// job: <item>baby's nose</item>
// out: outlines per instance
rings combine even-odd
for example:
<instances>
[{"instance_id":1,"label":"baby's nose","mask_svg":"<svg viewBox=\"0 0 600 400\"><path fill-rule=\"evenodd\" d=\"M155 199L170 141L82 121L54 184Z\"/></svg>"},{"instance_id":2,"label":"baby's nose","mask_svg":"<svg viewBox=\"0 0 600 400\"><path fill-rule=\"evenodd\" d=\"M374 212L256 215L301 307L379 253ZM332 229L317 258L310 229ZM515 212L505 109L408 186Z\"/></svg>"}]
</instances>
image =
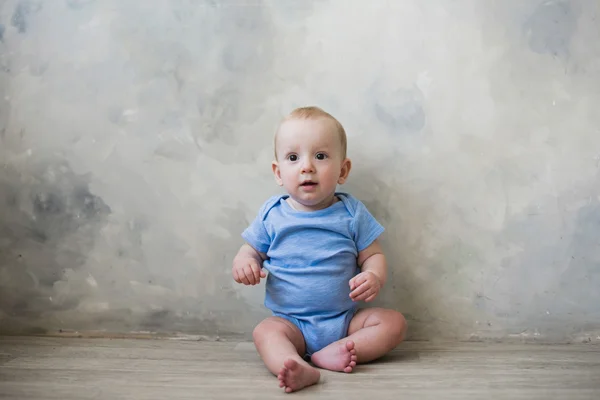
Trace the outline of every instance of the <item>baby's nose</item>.
<instances>
[{"instance_id":1,"label":"baby's nose","mask_svg":"<svg viewBox=\"0 0 600 400\"><path fill-rule=\"evenodd\" d=\"M308 161L305 161L302 165L302 171L305 172L309 171L313 171L314 169L312 162Z\"/></svg>"}]
</instances>

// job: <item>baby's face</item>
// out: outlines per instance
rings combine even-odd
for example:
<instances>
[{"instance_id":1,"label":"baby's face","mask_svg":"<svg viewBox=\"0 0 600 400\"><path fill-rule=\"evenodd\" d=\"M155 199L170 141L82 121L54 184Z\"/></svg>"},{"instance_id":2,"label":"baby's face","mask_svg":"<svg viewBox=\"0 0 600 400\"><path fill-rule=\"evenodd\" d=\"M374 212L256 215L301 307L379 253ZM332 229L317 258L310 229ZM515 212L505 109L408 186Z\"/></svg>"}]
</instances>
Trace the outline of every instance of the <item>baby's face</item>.
<instances>
[{"instance_id":1,"label":"baby's face","mask_svg":"<svg viewBox=\"0 0 600 400\"><path fill-rule=\"evenodd\" d=\"M343 159L341 139L335 130L333 122L324 118L317 119L294 119L286 121L281 126L277 136L276 147L277 160L273 164L273 169L277 183L283 186L290 195L292 204L295 208L306 211L316 210L328 207L333 202L337 184L344 183L350 169L350 160Z\"/></svg>"}]
</instances>

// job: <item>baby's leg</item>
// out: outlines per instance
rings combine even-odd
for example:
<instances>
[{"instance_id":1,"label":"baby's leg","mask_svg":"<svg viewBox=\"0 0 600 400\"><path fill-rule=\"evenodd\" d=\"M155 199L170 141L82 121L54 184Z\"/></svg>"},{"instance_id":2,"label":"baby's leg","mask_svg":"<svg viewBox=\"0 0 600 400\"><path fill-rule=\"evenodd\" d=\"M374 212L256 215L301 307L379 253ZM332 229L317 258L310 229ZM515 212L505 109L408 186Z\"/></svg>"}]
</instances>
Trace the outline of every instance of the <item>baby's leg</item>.
<instances>
[{"instance_id":1,"label":"baby's leg","mask_svg":"<svg viewBox=\"0 0 600 400\"><path fill-rule=\"evenodd\" d=\"M332 370L350 372L345 368L340 368L340 359L345 360L348 349L352 349L355 354L356 363L365 363L381 357L397 346L404 338L406 331L406 322L402 314L393 310L378 308L366 308L358 311L351 321L348 331L348 337L333 343L316 353L312 357L312 362L319 367Z\"/></svg>"},{"instance_id":2,"label":"baby's leg","mask_svg":"<svg viewBox=\"0 0 600 400\"><path fill-rule=\"evenodd\" d=\"M305 345L303 335L295 325L285 319L277 317L270 317L261 322L254 330L253 335L255 345L259 354L269 371L275 375L286 392L292 392L317 383L321 377L319 371L308 364L300 355L305 353Z\"/></svg>"}]
</instances>

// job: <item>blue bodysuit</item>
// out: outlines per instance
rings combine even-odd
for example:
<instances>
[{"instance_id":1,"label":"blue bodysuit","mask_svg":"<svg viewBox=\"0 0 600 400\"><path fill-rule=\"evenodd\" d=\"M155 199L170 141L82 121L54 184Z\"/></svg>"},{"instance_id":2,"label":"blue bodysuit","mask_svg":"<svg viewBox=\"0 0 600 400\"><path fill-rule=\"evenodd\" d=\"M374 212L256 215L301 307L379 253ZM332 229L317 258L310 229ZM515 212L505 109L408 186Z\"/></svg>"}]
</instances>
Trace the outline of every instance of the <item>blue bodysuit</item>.
<instances>
[{"instance_id":1,"label":"blue bodysuit","mask_svg":"<svg viewBox=\"0 0 600 400\"><path fill-rule=\"evenodd\" d=\"M306 356L310 356L329 344L347 336L348 327L358 305L349 297L350 291L349 281L360 271L357 262L358 252L368 247L384 230L362 203L350 194L336 193L340 201L324 209L310 212L296 211L287 202L288 195L273 196L264 203L255 219L242 234L245 241L258 251L268 255L262 266L269 272L266 284L265 306L272 311L274 316L285 318L295 324L303 334L306 345Z\"/></svg>"}]
</instances>

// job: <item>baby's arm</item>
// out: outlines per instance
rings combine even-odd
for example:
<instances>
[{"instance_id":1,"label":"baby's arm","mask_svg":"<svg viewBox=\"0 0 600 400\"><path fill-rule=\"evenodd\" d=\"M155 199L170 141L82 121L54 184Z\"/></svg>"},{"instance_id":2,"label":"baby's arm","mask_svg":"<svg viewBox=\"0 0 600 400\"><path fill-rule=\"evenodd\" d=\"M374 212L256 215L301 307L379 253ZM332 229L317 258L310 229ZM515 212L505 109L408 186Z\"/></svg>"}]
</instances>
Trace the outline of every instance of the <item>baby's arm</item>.
<instances>
[{"instance_id":1,"label":"baby's arm","mask_svg":"<svg viewBox=\"0 0 600 400\"><path fill-rule=\"evenodd\" d=\"M368 271L374 273L379 279L382 287L387 279L387 266L386 259L380 244L376 239L371 245L359 253L358 258L358 264L361 268L362 273Z\"/></svg>"},{"instance_id":2,"label":"baby's arm","mask_svg":"<svg viewBox=\"0 0 600 400\"><path fill-rule=\"evenodd\" d=\"M260 278L266 278L266 273L262 270L261 266L263 262L267 257L267 255L256 250L248 244L243 244L233 260L232 274L235 281L247 285L254 285L260 283Z\"/></svg>"},{"instance_id":3,"label":"baby's arm","mask_svg":"<svg viewBox=\"0 0 600 400\"><path fill-rule=\"evenodd\" d=\"M376 239L373 243L359 253L357 261L362 272L350 280L351 298L355 301L365 300L367 302L372 301L378 294L381 288L385 283L387 279L387 267L386 258L379 243Z\"/></svg>"}]
</instances>

